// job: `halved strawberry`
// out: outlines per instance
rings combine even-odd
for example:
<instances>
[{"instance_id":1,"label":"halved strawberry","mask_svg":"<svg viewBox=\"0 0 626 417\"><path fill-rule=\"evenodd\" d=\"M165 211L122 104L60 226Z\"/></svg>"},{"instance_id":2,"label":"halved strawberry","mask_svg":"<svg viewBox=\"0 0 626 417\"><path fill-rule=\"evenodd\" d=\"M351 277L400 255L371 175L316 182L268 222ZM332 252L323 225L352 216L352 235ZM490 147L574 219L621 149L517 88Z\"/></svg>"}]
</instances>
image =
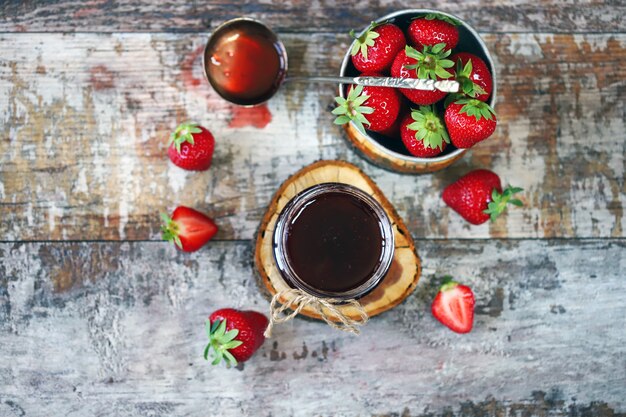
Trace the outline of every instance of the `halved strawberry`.
<instances>
[{"instance_id":1,"label":"halved strawberry","mask_svg":"<svg viewBox=\"0 0 626 417\"><path fill-rule=\"evenodd\" d=\"M188 207L182 206L178 206L174 211L171 218L164 213L160 214L164 223L161 227L163 239L167 241L173 241L178 248L186 252L192 252L198 250L212 238L217 233L218 229L213 220L204 214Z\"/></svg>"},{"instance_id":2,"label":"halved strawberry","mask_svg":"<svg viewBox=\"0 0 626 417\"><path fill-rule=\"evenodd\" d=\"M373 22L361 36L357 37L353 30L349 34L356 39L351 50L352 62L356 69L361 72L384 72L389 69L397 53L405 47L406 41L402 30L393 24L375 23Z\"/></svg>"},{"instance_id":3,"label":"halved strawberry","mask_svg":"<svg viewBox=\"0 0 626 417\"><path fill-rule=\"evenodd\" d=\"M448 279L441 287L432 304L431 309L433 316L443 324L455 332L460 333L467 333L471 331L473 326L474 308L475 301L473 292L468 286L462 285Z\"/></svg>"}]
</instances>

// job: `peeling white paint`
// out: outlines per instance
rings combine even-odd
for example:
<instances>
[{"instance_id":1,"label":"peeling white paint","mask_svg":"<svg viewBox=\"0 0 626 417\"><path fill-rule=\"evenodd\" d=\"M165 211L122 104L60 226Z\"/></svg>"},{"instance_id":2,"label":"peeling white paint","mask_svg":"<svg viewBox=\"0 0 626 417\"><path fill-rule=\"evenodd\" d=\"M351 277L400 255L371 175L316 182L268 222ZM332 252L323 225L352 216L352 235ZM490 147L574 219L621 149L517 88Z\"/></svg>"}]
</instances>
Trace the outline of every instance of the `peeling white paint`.
<instances>
[{"instance_id":1,"label":"peeling white paint","mask_svg":"<svg viewBox=\"0 0 626 417\"><path fill-rule=\"evenodd\" d=\"M88 188L86 175L85 168L81 168L79 172L78 177L75 182L74 187L74 191L80 193L86 193L90 190Z\"/></svg>"},{"instance_id":2,"label":"peeling white paint","mask_svg":"<svg viewBox=\"0 0 626 417\"><path fill-rule=\"evenodd\" d=\"M574 34L573 38L578 47L583 51L588 46L592 52L602 51L607 49L608 45L609 36L586 36L579 34Z\"/></svg>"},{"instance_id":3,"label":"peeling white paint","mask_svg":"<svg viewBox=\"0 0 626 417\"><path fill-rule=\"evenodd\" d=\"M55 230L56 226L56 218L58 217L62 217L63 215L63 209L56 206L54 201L50 201L48 207L48 221L49 231L52 232Z\"/></svg>"},{"instance_id":4,"label":"peeling white paint","mask_svg":"<svg viewBox=\"0 0 626 417\"><path fill-rule=\"evenodd\" d=\"M167 161L167 179L170 188L175 194L184 189L188 176L190 172L176 166L171 161Z\"/></svg>"}]
</instances>

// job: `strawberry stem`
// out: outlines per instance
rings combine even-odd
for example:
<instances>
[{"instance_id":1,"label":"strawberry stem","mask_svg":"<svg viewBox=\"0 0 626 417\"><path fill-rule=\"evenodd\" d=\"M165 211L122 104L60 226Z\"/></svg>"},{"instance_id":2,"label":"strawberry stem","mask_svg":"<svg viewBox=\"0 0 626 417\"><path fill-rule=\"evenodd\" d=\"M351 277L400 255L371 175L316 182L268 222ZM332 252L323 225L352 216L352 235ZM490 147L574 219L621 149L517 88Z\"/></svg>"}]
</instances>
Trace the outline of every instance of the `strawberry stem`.
<instances>
[{"instance_id":1,"label":"strawberry stem","mask_svg":"<svg viewBox=\"0 0 626 417\"><path fill-rule=\"evenodd\" d=\"M486 94L486 91L480 86L474 82L470 79L473 68L471 59L468 59L467 63L463 66L461 59L459 57L457 64L457 72L456 79L460 84L462 93L470 97L474 98L480 95Z\"/></svg>"},{"instance_id":2,"label":"strawberry stem","mask_svg":"<svg viewBox=\"0 0 626 417\"><path fill-rule=\"evenodd\" d=\"M424 148L429 148L433 149L438 148L443 151L444 142L451 143L447 132L440 118L435 112L433 106L420 106L418 110L412 109L411 116L414 122L408 125L407 128L415 131L415 138L420 141L423 141Z\"/></svg>"},{"instance_id":3,"label":"strawberry stem","mask_svg":"<svg viewBox=\"0 0 626 417\"><path fill-rule=\"evenodd\" d=\"M363 86L359 85L351 90L345 99L339 96L335 97L335 101L339 106L331 112L338 117L334 120L334 124L342 125L351 121L354 122L357 127L361 132L365 132L364 124L370 125L370 123L364 115L373 113L375 109L362 105L369 99L368 95L363 94Z\"/></svg>"},{"instance_id":4,"label":"strawberry stem","mask_svg":"<svg viewBox=\"0 0 626 417\"><path fill-rule=\"evenodd\" d=\"M492 222L496 220L499 215L504 211L509 203L519 207L523 206L523 202L521 200L512 198L514 194L524 191L522 188L509 186L500 194L495 188L492 192L492 201L488 203L488 208L482 212L490 215L490 218Z\"/></svg>"},{"instance_id":5,"label":"strawberry stem","mask_svg":"<svg viewBox=\"0 0 626 417\"><path fill-rule=\"evenodd\" d=\"M446 291L451 289L459 285L458 283L454 281L452 276L448 275L447 275L442 278L442 280L441 285L439 291Z\"/></svg>"},{"instance_id":6,"label":"strawberry stem","mask_svg":"<svg viewBox=\"0 0 626 417\"><path fill-rule=\"evenodd\" d=\"M194 141L193 134L201 133L202 131L197 123L189 122L185 122L180 124L170 136L168 147L173 143L178 153L180 153L182 143L187 142L194 146Z\"/></svg>"},{"instance_id":7,"label":"strawberry stem","mask_svg":"<svg viewBox=\"0 0 626 417\"><path fill-rule=\"evenodd\" d=\"M161 213L163 224L161 225L162 239L169 242L174 242L177 247L182 250L182 243L179 236L179 227L178 223L173 220L165 213Z\"/></svg>"},{"instance_id":8,"label":"strawberry stem","mask_svg":"<svg viewBox=\"0 0 626 417\"><path fill-rule=\"evenodd\" d=\"M454 26L458 26L461 24L457 20L447 16L435 13L430 13L423 17L427 20L440 20L448 23L453 25Z\"/></svg>"},{"instance_id":9,"label":"strawberry stem","mask_svg":"<svg viewBox=\"0 0 626 417\"><path fill-rule=\"evenodd\" d=\"M495 112L491 106L486 103L473 98L462 98L455 101L454 104L463 104L463 106L458 113L464 113L470 116L474 116L477 122L478 121L483 118L489 120L493 120L493 116L495 116Z\"/></svg>"},{"instance_id":10,"label":"strawberry stem","mask_svg":"<svg viewBox=\"0 0 626 417\"><path fill-rule=\"evenodd\" d=\"M430 79L437 80L438 78L445 79L450 78L454 75L445 69L454 67L454 62L446 58L451 54L451 50L445 50L446 43L440 43L433 46L425 45L423 51L419 51L407 45L404 50L407 56L416 60L417 64L405 65L406 70L414 69L418 78L423 79Z\"/></svg>"},{"instance_id":11,"label":"strawberry stem","mask_svg":"<svg viewBox=\"0 0 626 417\"><path fill-rule=\"evenodd\" d=\"M371 22L370 26L367 29L362 35L357 37L353 29L349 32L351 37L355 38L355 41L352 47L351 51L351 55L354 56L360 51L364 59L367 60L368 50L368 46L374 46L375 42L374 40L379 37L379 34L373 30L375 28L381 24L379 23Z\"/></svg>"},{"instance_id":12,"label":"strawberry stem","mask_svg":"<svg viewBox=\"0 0 626 417\"><path fill-rule=\"evenodd\" d=\"M223 359L229 367L237 365L237 359L228 351L242 345L243 342L235 339L239 333L239 329L232 329L226 332L226 319L222 320L215 320L212 324L208 319L205 323L205 327L209 341L204 350L204 355L205 360L209 360L209 354L212 349L213 355L212 365L218 365Z\"/></svg>"}]
</instances>

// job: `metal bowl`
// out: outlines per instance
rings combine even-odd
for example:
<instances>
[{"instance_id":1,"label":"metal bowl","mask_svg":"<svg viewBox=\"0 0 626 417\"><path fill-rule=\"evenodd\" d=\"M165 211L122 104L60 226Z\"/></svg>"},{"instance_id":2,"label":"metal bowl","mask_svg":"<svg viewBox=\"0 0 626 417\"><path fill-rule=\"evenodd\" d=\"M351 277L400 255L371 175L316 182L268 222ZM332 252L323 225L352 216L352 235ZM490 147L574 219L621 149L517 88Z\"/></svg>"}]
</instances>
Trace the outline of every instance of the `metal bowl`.
<instances>
[{"instance_id":1,"label":"metal bowl","mask_svg":"<svg viewBox=\"0 0 626 417\"><path fill-rule=\"evenodd\" d=\"M467 153L467 149L459 149L450 144L446 148L442 154L432 158L424 158L412 156L405 148L400 138L391 138L372 131L360 132L354 123L350 122L344 125L349 141L366 159L379 166L397 172L414 174L438 171L447 167ZM407 9L388 14L376 20L377 23L384 22L394 23L405 32L412 19L431 13L435 13L450 17L460 22L459 28L459 43L453 52L470 52L481 58L487 65L491 73L493 81L493 90L487 103L493 107L496 100L497 86L495 68L492 58L484 42L474 28L458 17L438 10L422 9ZM345 54L340 71L340 76L355 76L359 73L352 64L350 52L353 45L350 45ZM345 98L345 85L339 85L339 95ZM365 32L366 28L361 31L359 36Z\"/></svg>"}]
</instances>

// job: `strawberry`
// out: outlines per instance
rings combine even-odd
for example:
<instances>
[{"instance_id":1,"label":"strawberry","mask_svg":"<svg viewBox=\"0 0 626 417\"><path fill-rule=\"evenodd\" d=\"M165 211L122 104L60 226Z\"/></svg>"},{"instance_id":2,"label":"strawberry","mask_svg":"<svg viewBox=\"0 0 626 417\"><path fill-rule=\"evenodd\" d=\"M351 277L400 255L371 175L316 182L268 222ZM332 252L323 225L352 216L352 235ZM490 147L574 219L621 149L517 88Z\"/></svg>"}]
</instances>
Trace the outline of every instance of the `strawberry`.
<instances>
[{"instance_id":1,"label":"strawberry","mask_svg":"<svg viewBox=\"0 0 626 417\"><path fill-rule=\"evenodd\" d=\"M499 176L491 171L483 169L479 169L470 172L445 188L442 195L444 202L470 223L476 225L484 223L489 219L493 221L503 212L508 202L516 206L521 206L524 204L518 199L512 199L514 194L523 191L523 189L509 186L503 192Z\"/></svg>"},{"instance_id":2,"label":"strawberry","mask_svg":"<svg viewBox=\"0 0 626 417\"><path fill-rule=\"evenodd\" d=\"M359 72L385 72L389 69L397 53L405 47L406 41L402 30L393 24L379 24L373 22L364 33L357 37L353 30L349 34L356 39L351 48L352 63Z\"/></svg>"},{"instance_id":3,"label":"strawberry","mask_svg":"<svg viewBox=\"0 0 626 417\"><path fill-rule=\"evenodd\" d=\"M171 135L169 142L168 155L171 161L177 166L186 170L194 170L198 171L207 170L211 165L215 142L213 135L206 129L195 123L186 122L179 125Z\"/></svg>"},{"instance_id":4,"label":"strawberry","mask_svg":"<svg viewBox=\"0 0 626 417\"><path fill-rule=\"evenodd\" d=\"M465 98L461 98L448 105L445 111L444 118L447 129L452 143L458 148L469 148L492 135L496 127L497 121L494 110L487 103L475 99Z\"/></svg>"},{"instance_id":5,"label":"strawberry","mask_svg":"<svg viewBox=\"0 0 626 417\"><path fill-rule=\"evenodd\" d=\"M413 46L420 50L425 46L433 46L440 43L445 43L448 50L454 49L459 41L459 32L457 28L458 24L455 20L443 15L435 14L429 14L423 17L419 18L412 21L407 30L408 37Z\"/></svg>"},{"instance_id":6,"label":"strawberry","mask_svg":"<svg viewBox=\"0 0 626 417\"><path fill-rule=\"evenodd\" d=\"M457 63L456 79L460 84L463 94L481 101L486 101L491 94L493 87L492 77L486 64L482 59L475 55L465 52L455 54L451 58L452 61Z\"/></svg>"},{"instance_id":7,"label":"strawberry","mask_svg":"<svg viewBox=\"0 0 626 417\"><path fill-rule=\"evenodd\" d=\"M448 279L442 285L431 306L431 311L434 317L443 324L455 332L460 333L467 333L471 331L473 326L474 309L475 299L471 288Z\"/></svg>"},{"instance_id":8,"label":"strawberry","mask_svg":"<svg viewBox=\"0 0 626 417\"><path fill-rule=\"evenodd\" d=\"M179 206L174 211L170 219L165 213L161 214L164 223L161 227L162 233L162 238L167 241L173 241L178 248L185 252L192 252L198 250L212 238L217 233L218 229L212 219L202 213L190 208L183 206Z\"/></svg>"},{"instance_id":9,"label":"strawberry","mask_svg":"<svg viewBox=\"0 0 626 417\"><path fill-rule=\"evenodd\" d=\"M406 78L417 78L438 80L451 78L455 75L446 69L454 66L453 62L447 58L451 52L450 50L444 50L445 44L441 43L434 46L425 46L422 52L408 46L397 54L393 62L391 69L391 74L393 77ZM446 93L437 90L433 91L406 89L399 89L411 102L420 105L427 105L435 103L445 97Z\"/></svg>"},{"instance_id":10,"label":"strawberry","mask_svg":"<svg viewBox=\"0 0 626 417\"><path fill-rule=\"evenodd\" d=\"M381 87L360 86L354 87L351 86L348 91L348 95L346 99L336 96L335 101L339 106L331 112L338 116L335 120L335 124L344 124L350 121L354 121L361 131L364 128L363 124L367 124L370 131L381 132L391 128L397 118L400 111L401 103L401 95L395 88ZM381 74L375 73L363 74L369 76L381 76Z\"/></svg>"},{"instance_id":11,"label":"strawberry","mask_svg":"<svg viewBox=\"0 0 626 417\"><path fill-rule=\"evenodd\" d=\"M406 115L401 124L401 138L408 151L413 155L419 157L432 157L438 155L445 149L446 143L449 143L449 138L442 121L431 106L420 106L419 110L411 110L411 113Z\"/></svg>"},{"instance_id":12,"label":"strawberry","mask_svg":"<svg viewBox=\"0 0 626 417\"><path fill-rule=\"evenodd\" d=\"M268 320L265 315L254 311L242 311L225 307L212 313L206 323L206 329L209 341L204 351L204 358L208 361L209 351L213 349L213 366L218 364L223 360L230 365L235 365L239 362L245 362L253 355L264 342L265 338L263 334L268 324Z\"/></svg>"}]
</instances>

